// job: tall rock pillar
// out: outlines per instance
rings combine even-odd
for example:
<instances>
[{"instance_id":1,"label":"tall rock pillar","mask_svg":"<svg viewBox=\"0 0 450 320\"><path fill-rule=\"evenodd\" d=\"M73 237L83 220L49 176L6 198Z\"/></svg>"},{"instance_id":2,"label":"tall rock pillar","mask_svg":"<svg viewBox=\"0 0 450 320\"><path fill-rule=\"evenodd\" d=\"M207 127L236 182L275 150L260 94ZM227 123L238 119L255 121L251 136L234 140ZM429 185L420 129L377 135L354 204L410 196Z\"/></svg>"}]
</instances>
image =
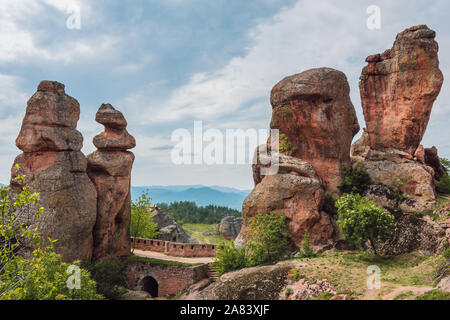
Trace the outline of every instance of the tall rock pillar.
<instances>
[{"instance_id":1,"label":"tall rock pillar","mask_svg":"<svg viewBox=\"0 0 450 320\"><path fill-rule=\"evenodd\" d=\"M134 148L136 144L135 139L126 130L127 123L122 113L109 104L102 104L96 115L96 121L104 125L105 131L93 138L93 143L99 149L88 156L88 174L97 189L97 219L94 230L94 237L93 260L100 260L108 255L114 255L120 257L128 256L130 252L130 226L131 206L130 183L132 165L135 157L128 149Z\"/></svg>"},{"instance_id":2,"label":"tall rock pillar","mask_svg":"<svg viewBox=\"0 0 450 320\"><path fill-rule=\"evenodd\" d=\"M14 178L21 174L26 176L25 183L29 185L32 191L40 193L40 205L44 207L44 213L40 219L35 218L34 211L26 214L21 215L24 223L33 227L38 226L42 241L42 245L46 245L48 237L58 240L55 245L55 251L61 255L64 261L70 262L79 259L90 258L92 253L93 241L92 233L96 219L96 189L86 173L87 163L86 158L81 151L83 139L81 133L75 130L80 113L80 106L77 100L67 95L63 84L50 81L42 81L39 85L37 91L28 101L26 112L19 135L16 140L16 146L24 152L16 157L12 170L11 188L15 192L20 192L23 182ZM33 244L25 243L25 250L34 248ZM20 166L18 170L16 164Z\"/></svg>"}]
</instances>

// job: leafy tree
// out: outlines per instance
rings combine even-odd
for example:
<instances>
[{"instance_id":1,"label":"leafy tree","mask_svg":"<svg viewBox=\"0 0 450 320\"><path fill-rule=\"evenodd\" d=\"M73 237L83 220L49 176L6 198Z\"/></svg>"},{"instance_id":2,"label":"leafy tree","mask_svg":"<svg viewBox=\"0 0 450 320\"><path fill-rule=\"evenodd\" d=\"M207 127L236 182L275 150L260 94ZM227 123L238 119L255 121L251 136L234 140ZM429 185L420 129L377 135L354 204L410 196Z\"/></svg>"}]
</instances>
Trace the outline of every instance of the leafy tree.
<instances>
[{"instance_id":1,"label":"leafy tree","mask_svg":"<svg viewBox=\"0 0 450 320\"><path fill-rule=\"evenodd\" d=\"M280 258L282 254L286 251L288 243L288 232L285 221L286 217L278 215L273 211L267 214L260 214L250 219L249 230L246 235L249 239L246 245L249 252L249 264L253 266L259 265L267 262L272 263Z\"/></svg>"},{"instance_id":2,"label":"leafy tree","mask_svg":"<svg viewBox=\"0 0 450 320\"><path fill-rule=\"evenodd\" d=\"M374 201L366 199L358 194L344 194L336 203L338 210L338 217L337 224L344 238L350 242L356 244L362 244L369 241L374 253L377 254L375 243L376 240L382 240L386 239L390 231L394 229L395 225L395 219L386 209L377 206Z\"/></svg>"},{"instance_id":3,"label":"leafy tree","mask_svg":"<svg viewBox=\"0 0 450 320\"><path fill-rule=\"evenodd\" d=\"M61 256L53 252L53 245L56 240L48 239L49 245L44 248L39 247L33 251L31 257L25 257L20 254L24 243L33 243L37 246L41 246L41 237L36 226L33 230L22 222L31 213L36 219L40 219L44 209L39 206L38 200L39 194L30 192L28 186L24 186L21 192L15 195L11 192L10 188L0 186L0 299L99 299L103 296L96 294L96 285L86 270L80 270L80 288L70 289L67 284L71 274L68 270L69 264L61 262ZM25 181L25 176L17 176L16 180ZM79 262L75 261L72 266L79 267Z\"/></svg>"},{"instance_id":4,"label":"leafy tree","mask_svg":"<svg viewBox=\"0 0 450 320\"><path fill-rule=\"evenodd\" d=\"M131 213L130 232L133 237L138 237L152 239L157 239L160 234L157 230L157 224L153 220L154 214L150 210L151 203L151 199L148 195L148 193L143 193L136 201L132 201L131 208Z\"/></svg>"},{"instance_id":5,"label":"leafy tree","mask_svg":"<svg viewBox=\"0 0 450 320\"><path fill-rule=\"evenodd\" d=\"M97 285L97 291L108 299L113 300L118 299L124 293L122 288L125 284L125 271L126 261L121 260L115 256L107 256L101 261L92 263L84 262L83 267L89 271L92 278L96 281Z\"/></svg>"},{"instance_id":6,"label":"leafy tree","mask_svg":"<svg viewBox=\"0 0 450 320\"><path fill-rule=\"evenodd\" d=\"M448 159L444 158L440 158L441 164L443 166L444 170L444 174L441 178L436 187L438 193L443 194L450 194L450 178L449 174L450 168L450 162Z\"/></svg>"},{"instance_id":7,"label":"leafy tree","mask_svg":"<svg viewBox=\"0 0 450 320\"><path fill-rule=\"evenodd\" d=\"M217 252L215 261L214 266L219 275L222 275L228 272L241 269L246 267L247 263L246 250L244 249L239 250L235 248L233 241L231 244L221 243L217 248Z\"/></svg>"},{"instance_id":8,"label":"leafy tree","mask_svg":"<svg viewBox=\"0 0 450 320\"><path fill-rule=\"evenodd\" d=\"M342 182L338 188L344 193L354 193L363 194L367 189L369 185L373 184L369 174L365 170L361 169L362 170L351 171L347 174Z\"/></svg>"}]
</instances>

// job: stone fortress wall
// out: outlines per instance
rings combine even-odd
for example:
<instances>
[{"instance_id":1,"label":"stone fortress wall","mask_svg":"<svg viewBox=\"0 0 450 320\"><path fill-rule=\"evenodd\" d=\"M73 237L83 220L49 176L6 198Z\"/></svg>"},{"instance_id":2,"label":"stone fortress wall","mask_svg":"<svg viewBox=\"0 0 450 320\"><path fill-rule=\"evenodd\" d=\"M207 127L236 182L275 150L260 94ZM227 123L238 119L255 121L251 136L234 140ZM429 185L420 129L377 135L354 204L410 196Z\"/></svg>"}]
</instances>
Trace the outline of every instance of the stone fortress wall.
<instances>
[{"instance_id":1,"label":"stone fortress wall","mask_svg":"<svg viewBox=\"0 0 450 320\"><path fill-rule=\"evenodd\" d=\"M167 241L151 239L137 238L131 237L131 247L137 249L147 251L152 251L159 252L174 256L187 257L212 257L216 256L216 245L210 244L195 244L179 243Z\"/></svg>"}]
</instances>

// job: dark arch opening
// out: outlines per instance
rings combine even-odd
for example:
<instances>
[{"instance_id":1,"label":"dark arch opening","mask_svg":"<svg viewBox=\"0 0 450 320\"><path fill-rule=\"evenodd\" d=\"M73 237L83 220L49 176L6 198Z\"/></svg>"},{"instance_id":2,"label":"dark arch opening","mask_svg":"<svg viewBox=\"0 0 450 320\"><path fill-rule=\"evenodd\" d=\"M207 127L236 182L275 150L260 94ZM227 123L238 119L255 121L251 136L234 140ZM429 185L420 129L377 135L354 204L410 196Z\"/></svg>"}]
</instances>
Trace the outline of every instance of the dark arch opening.
<instances>
[{"instance_id":1,"label":"dark arch opening","mask_svg":"<svg viewBox=\"0 0 450 320\"><path fill-rule=\"evenodd\" d=\"M145 277L142 281L143 283L143 290L147 292L153 297L158 297L158 283L153 277L149 276Z\"/></svg>"}]
</instances>

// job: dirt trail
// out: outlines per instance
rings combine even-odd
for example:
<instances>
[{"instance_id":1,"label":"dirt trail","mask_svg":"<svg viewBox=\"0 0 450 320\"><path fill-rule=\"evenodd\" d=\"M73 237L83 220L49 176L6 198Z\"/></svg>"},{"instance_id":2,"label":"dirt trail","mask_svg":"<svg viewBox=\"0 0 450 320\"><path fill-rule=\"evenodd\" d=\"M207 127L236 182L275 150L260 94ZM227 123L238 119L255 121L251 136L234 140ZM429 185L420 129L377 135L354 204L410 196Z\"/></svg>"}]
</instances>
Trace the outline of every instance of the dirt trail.
<instances>
[{"instance_id":1,"label":"dirt trail","mask_svg":"<svg viewBox=\"0 0 450 320\"><path fill-rule=\"evenodd\" d=\"M383 295L380 300L394 300L394 298L403 293L410 292L411 292L415 295L420 295L428 291L435 289L434 287L422 286L405 286L397 285L392 291L387 294ZM381 289L373 289L371 290L367 290L363 299L366 300L378 300L379 298L379 294L381 291ZM382 283L382 289L384 285Z\"/></svg>"},{"instance_id":2,"label":"dirt trail","mask_svg":"<svg viewBox=\"0 0 450 320\"><path fill-rule=\"evenodd\" d=\"M420 295L435 288L431 287L426 287L404 286L400 286L396 288L391 292L387 294L382 297L382 300L392 300L399 295L403 293L410 292L411 292L415 295Z\"/></svg>"},{"instance_id":3,"label":"dirt trail","mask_svg":"<svg viewBox=\"0 0 450 320\"><path fill-rule=\"evenodd\" d=\"M163 253L156 252L150 251L146 251L135 249L134 248L134 253L137 257L138 256L157 259L164 260L180 262L185 263L192 263L190 264L199 263L209 263L214 262L214 258L204 257L189 257L191 258L184 257L180 257L170 256Z\"/></svg>"}]
</instances>

